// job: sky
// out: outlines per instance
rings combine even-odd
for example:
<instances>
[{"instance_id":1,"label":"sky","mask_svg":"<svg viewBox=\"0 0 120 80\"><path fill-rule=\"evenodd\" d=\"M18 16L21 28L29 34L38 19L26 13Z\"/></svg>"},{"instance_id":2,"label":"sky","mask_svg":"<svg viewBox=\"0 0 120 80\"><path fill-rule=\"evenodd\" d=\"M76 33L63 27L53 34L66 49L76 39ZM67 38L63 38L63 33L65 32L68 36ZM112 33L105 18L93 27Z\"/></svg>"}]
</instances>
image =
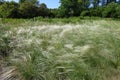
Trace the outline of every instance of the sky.
<instances>
[{"instance_id":1,"label":"sky","mask_svg":"<svg viewBox=\"0 0 120 80\"><path fill-rule=\"evenodd\" d=\"M40 0L40 3L45 3L46 4L48 8L58 8L60 4L59 1L60 0Z\"/></svg>"},{"instance_id":2,"label":"sky","mask_svg":"<svg viewBox=\"0 0 120 80\"><path fill-rule=\"evenodd\" d=\"M60 5L59 0L39 0L40 3L45 3L46 4L48 8L58 8ZM18 2L20 0L6 0L9 1L13 1Z\"/></svg>"}]
</instances>

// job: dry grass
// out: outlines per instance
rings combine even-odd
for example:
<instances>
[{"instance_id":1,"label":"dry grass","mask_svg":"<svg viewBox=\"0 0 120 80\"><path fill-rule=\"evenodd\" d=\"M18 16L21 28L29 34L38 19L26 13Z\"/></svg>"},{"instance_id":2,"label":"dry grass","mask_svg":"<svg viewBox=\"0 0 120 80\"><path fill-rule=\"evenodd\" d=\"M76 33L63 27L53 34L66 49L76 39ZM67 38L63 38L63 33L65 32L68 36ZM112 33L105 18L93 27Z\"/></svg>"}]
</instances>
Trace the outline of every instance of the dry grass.
<instances>
[{"instance_id":1,"label":"dry grass","mask_svg":"<svg viewBox=\"0 0 120 80\"><path fill-rule=\"evenodd\" d=\"M110 21L104 20L84 20L80 22L82 23L73 24L69 23L70 24L55 24L41 23L38 21L32 23L31 21L28 21L21 26L10 28L10 30L7 30L5 34L2 36L9 36L13 39L12 40L9 44L9 46L13 48L12 52L9 57L8 61L9 65L8 66L3 68L2 74L0 75L0 79L3 80L11 80L15 79L20 80L26 79L24 80L119 80L120 78L120 52L119 54L120 50L119 48L120 44L120 29L119 25L120 25L119 21L115 21L111 20Z\"/></svg>"}]
</instances>

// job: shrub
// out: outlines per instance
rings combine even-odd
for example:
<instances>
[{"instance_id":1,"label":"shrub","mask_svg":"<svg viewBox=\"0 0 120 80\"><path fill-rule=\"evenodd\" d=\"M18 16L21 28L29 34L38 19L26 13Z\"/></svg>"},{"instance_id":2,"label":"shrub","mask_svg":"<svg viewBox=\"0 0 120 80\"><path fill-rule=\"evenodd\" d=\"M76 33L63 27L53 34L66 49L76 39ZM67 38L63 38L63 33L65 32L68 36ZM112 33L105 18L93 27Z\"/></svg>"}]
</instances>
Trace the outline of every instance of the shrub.
<instances>
[{"instance_id":1,"label":"shrub","mask_svg":"<svg viewBox=\"0 0 120 80\"><path fill-rule=\"evenodd\" d=\"M84 16L82 17L87 16L89 15L89 11L86 10L86 11L81 12L80 16Z\"/></svg>"},{"instance_id":2,"label":"shrub","mask_svg":"<svg viewBox=\"0 0 120 80\"><path fill-rule=\"evenodd\" d=\"M120 5L119 5L115 8L116 10L116 16L114 17L119 18L120 18Z\"/></svg>"},{"instance_id":3,"label":"shrub","mask_svg":"<svg viewBox=\"0 0 120 80\"><path fill-rule=\"evenodd\" d=\"M13 2L5 2L1 5L0 6L0 14L2 18L18 18L19 14L18 13L18 4L17 3L12 1Z\"/></svg>"},{"instance_id":4,"label":"shrub","mask_svg":"<svg viewBox=\"0 0 120 80\"><path fill-rule=\"evenodd\" d=\"M10 39L9 37L0 36L0 55L4 57L7 57L11 51L12 50L10 46L9 47Z\"/></svg>"},{"instance_id":5,"label":"shrub","mask_svg":"<svg viewBox=\"0 0 120 80\"><path fill-rule=\"evenodd\" d=\"M20 3L19 12L22 18L32 18L37 16L38 12L37 7L33 4L29 2L25 2L21 4Z\"/></svg>"},{"instance_id":6,"label":"shrub","mask_svg":"<svg viewBox=\"0 0 120 80\"><path fill-rule=\"evenodd\" d=\"M102 17L107 17L114 18L115 16L116 10L115 12L116 5L117 4L113 2L111 3L110 3L105 7L103 12L102 13Z\"/></svg>"}]
</instances>

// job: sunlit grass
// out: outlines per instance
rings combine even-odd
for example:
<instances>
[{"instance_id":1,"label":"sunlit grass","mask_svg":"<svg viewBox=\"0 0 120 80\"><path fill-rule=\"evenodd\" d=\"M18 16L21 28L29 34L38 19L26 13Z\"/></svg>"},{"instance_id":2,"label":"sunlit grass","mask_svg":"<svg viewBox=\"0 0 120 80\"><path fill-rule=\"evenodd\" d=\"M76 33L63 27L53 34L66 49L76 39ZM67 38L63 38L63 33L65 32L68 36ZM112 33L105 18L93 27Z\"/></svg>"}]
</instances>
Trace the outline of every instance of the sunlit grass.
<instances>
[{"instance_id":1,"label":"sunlit grass","mask_svg":"<svg viewBox=\"0 0 120 80\"><path fill-rule=\"evenodd\" d=\"M7 49L13 50L9 52L6 53L11 54L6 59L1 62L3 64L2 67L2 72L0 75L0 79L11 80L65 80L119 80L120 78L120 45L120 25L119 21L110 20L80 20L76 19L72 21L72 22L66 19L64 24L64 20L60 22L60 18L58 23L53 20L51 21L49 20L44 22L37 20L29 20L23 21L21 19L19 24L17 20L16 23L13 21L14 23L6 21L6 25L2 26L5 32L0 34L4 34L0 36L7 38L7 39L11 41L9 43L5 42L4 38L1 38L2 42L0 46L2 46L3 42L8 46ZM6 45L5 47L5 51L6 50ZM6 29L5 28L4 26L6 26ZM7 29L8 26L9 29ZM9 23L10 25L7 24ZM2 47L0 48L3 49Z\"/></svg>"}]
</instances>

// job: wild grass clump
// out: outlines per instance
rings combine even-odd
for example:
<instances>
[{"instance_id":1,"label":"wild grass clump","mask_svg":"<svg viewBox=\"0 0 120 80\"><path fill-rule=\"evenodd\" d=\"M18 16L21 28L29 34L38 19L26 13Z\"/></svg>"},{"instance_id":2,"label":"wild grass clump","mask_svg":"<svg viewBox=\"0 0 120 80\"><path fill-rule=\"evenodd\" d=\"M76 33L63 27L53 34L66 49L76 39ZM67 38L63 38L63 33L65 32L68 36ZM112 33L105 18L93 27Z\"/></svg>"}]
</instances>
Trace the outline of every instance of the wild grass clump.
<instances>
[{"instance_id":1,"label":"wild grass clump","mask_svg":"<svg viewBox=\"0 0 120 80\"><path fill-rule=\"evenodd\" d=\"M12 39L8 34L11 32L2 24L1 25L3 26L0 26L0 56L5 57L6 57L10 54L12 50L12 46L10 46L10 43Z\"/></svg>"},{"instance_id":2,"label":"wild grass clump","mask_svg":"<svg viewBox=\"0 0 120 80\"><path fill-rule=\"evenodd\" d=\"M120 25L119 21L109 20L111 21L105 20L84 20L75 24L71 23L67 24L62 23L62 25L60 24L55 24L53 21L53 24L49 23L44 24L38 21L34 21L32 25L31 19L25 23L19 24L22 26L10 28L10 32L9 34L5 33L5 35L11 36L12 40L9 44L13 46L15 46L14 47L10 53L10 55L7 60L5 64L1 74L0 77L1 80L17 80L69 80L119 80L120 78L120 48L119 50L120 42L120 29L119 25ZM29 26L25 25L28 24Z\"/></svg>"}]
</instances>

